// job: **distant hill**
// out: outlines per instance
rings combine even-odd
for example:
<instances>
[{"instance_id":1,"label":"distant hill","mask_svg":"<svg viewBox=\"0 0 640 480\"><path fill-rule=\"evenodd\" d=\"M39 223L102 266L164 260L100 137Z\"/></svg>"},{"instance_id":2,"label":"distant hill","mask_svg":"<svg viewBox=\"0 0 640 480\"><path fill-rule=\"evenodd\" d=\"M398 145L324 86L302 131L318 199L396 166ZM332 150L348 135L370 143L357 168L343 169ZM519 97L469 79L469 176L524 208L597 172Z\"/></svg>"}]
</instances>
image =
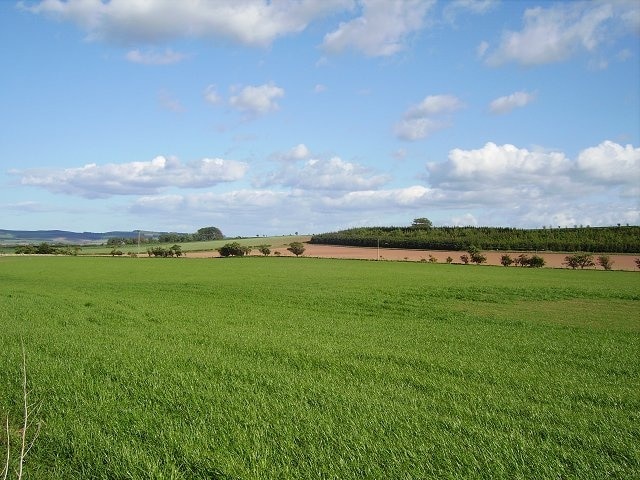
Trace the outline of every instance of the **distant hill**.
<instances>
[{"instance_id":1,"label":"distant hill","mask_svg":"<svg viewBox=\"0 0 640 480\"><path fill-rule=\"evenodd\" d=\"M138 238L138 231L120 231L98 232L75 232L59 230L38 230L34 231L14 230L6 230L0 229L0 245L20 245L41 242L80 245L106 243L109 238ZM141 234L146 238L156 238L160 235L167 232L153 232L145 231Z\"/></svg>"}]
</instances>

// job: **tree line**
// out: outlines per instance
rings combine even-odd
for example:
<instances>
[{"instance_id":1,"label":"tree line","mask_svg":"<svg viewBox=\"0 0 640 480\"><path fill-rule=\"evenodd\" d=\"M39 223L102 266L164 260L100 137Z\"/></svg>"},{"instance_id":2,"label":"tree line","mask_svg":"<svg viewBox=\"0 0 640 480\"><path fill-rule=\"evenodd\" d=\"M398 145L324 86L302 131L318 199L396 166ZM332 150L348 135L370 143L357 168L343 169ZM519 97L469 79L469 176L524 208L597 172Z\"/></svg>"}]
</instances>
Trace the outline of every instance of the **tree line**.
<instances>
[{"instance_id":1,"label":"tree line","mask_svg":"<svg viewBox=\"0 0 640 480\"><path fill-rule=\"evenodd\" d=\"M16 246L14 250L16 254L28 254L35 255L33 254L48 255L77 255L81 250L81 248L77 246L63 245L53 245L46 242L43 242L37 245L32 244Z\"/></svg>"},{"instance_id":2,"label":"tree line","mask_svg":"<svg viewBox=\"0 0 640 480\"><path fill-rule=\"evenodd\" d=\"M230 242L216 249L221 257L241 257L250 254L253 249L257 248L260 253L264 256L269 256L271 253L271 245L263 244L256 247L244 245L242 245L238 242ZM287 249L297 257L303 254L305 250L304 245L300 242L291 242ZM274 255L280 255L280 251L276 251Z\"/></svg>"},{"instance_id":3,"label":"tree line","mask_svg":"<svg viewBox=\"0 0 640 480\"><path fill-rule=\"evenodd\" d=\"M172 232L162 233L156 237L152 238L142 235L138 237L112 237L107 240L107 246L135 245L139 243L146 244L154 242L163 243L181 243L201 241L219 240L225 238L220 229L216 227L204 227L199 229L194 233L184 233Z\"/></svg>"},{"instance_id":4,"label":"tree line","mask_svg":"<svg viewBox=\"0 0 640 480\"><path fill-rule=\"evenodd\" d=\"M414 249L466 251L472 246L482 250L539 251L574 251L608 253L640 253L640 226L553 228L523 229L504 227L433 227L428 219L416 219L410 227L363 227L313 235L309 243L338 245Z\"/></svg>"}]
</instances>

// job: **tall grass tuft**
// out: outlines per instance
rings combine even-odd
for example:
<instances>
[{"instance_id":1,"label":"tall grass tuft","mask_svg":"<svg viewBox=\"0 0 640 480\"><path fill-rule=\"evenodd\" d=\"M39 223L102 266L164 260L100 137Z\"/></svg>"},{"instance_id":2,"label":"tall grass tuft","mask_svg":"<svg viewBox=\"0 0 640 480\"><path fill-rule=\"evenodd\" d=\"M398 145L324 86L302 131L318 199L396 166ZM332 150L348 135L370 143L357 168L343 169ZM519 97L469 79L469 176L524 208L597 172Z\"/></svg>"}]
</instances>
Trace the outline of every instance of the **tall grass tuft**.
<instances>
[{"instance_id":1,"label":"tall grass tuft","mask_svg":"<svg viewBox=\"0 0 640 480\"><path fill-rule=\"evenodd\" d=\"M41 402L36 402L30 403L30 392L28 388L26 358L26 353L23 341L22 343L22 423L22 427L19 431L20 441L20 449L18 459L18 464L15 471L18 480L22 480L24 473L24 466L27 455L33 446L40 433L42 421L38 421L34 423L34 417L37 417L41 406ZM11 459L11 432L9 424L9 415L5 417L6 444L6 451L4 468L1 473L3 480L7 480L10 469ZM29 432L33 432L29 441Z\"/></svg>"}]
</instances>

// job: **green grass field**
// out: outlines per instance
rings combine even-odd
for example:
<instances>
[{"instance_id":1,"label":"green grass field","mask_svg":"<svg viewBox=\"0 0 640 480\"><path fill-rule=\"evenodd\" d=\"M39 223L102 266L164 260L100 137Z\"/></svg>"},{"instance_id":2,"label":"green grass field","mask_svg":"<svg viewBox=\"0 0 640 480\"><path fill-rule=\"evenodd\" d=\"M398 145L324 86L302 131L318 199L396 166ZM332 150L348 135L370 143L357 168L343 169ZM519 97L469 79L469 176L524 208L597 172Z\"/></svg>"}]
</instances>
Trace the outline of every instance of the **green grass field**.
<instances>
[{"instance_id":1,"label":"green grass field","mask_svg":"<svg viewBox=\"0 0 640 480\"><path fill-rule=\"evenodd\" d=\"M13 475L22 419L22 340L26 351L30 400L41 403L34 420L43 420L41 432L25 462L25 479L313 479L532 478L628 479L640 476L640 274L632 272L581 271L296 258L162 259L55 257L1 257L0 262L0 420L9 416ZM6 435L0 432L0 456L6 449Z\"/></svg>"}]
</instances>

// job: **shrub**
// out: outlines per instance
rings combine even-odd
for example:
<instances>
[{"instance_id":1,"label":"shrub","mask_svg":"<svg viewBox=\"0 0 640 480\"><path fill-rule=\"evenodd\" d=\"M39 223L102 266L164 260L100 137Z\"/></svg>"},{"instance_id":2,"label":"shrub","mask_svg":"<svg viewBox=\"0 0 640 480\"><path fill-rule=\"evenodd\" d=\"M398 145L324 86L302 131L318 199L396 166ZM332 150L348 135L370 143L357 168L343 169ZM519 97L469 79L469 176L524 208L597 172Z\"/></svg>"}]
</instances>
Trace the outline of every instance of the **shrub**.
<instances>
[{"instance_id":1,"label":"shrub","mask_svg":"<svg viewBox=\"0 0 640 480\"><path fill-rule=\"evenodd\" d=\"M528 265L527 266L534 268L540 268L544 266L545 265L545 261L542 257L537 255L533 255L528 261Z\"/></svg>"},{"instance_id":2,"label":"shrub","mask_svg":"<svg viewBox=\"0 0 640 480\"><path fill-rule=\"evenodd\" d=\"M292 242L288 248L286 249L289 251L295 255L296 255L296 257L301 255L304 253L305 249L304 245L300 242Z\"/></svg>"},{"instance_id":3,"label":"shrub","mask_svg":"<svg viewBox=\"0 0 640 480\"><path fill-rule=\"evenodd\" d=\"M524 267L529 264L529 259L528 255L524 254L520 254L514 261L514 265Z\"/></svg>"},{"instance_id":4,"label":"shrub","mask_svg":"<svg viewBox=\"0 0 640 480\"><path fill-rule=\"evenodd\" d=\"M446 261L447 264L451 264L453 262L453 258L450 256L448 256L445 261Z\"/></svg>"},{"instance_id":5,"label":"shrub","mask_svg":"<svg viewBox=\"0 0 640 480\"><path fill-rule=\"evenodd\" d=\"M33 245L22 245L15 248L15 253L18 254L33 254L37 253L37 248Z\"/></svg>"},{"instance_id":6,"label":"shrub","mask_svg":"<svg viewBox=\"0 0 640 480\"><path fill-rule=\"evenodd\" d=\"M173 247L168 249L159 246L146 250L150 257L152 255L156 257L160 257L164 258L169 257L173 257L174 253Z\"/></svg>"},{"instance_id":7,"label":"shrub","mask_svg":"<svg viewBox=\"0 0 640 480\"><path fill-rule=\"evenodd\" d=\"M265 256L267 256L271 254L270 245L260 245L258 248L259 252Z\"/></svg>"},{"instance_id":8,"label":"shrub","mask_svg":"<svg viewBox=\"0 0 640 480\"><path fill-rule=\"evenodd\" d=\"M244 256L247 250L247 247L244 247L237 242L231 242L233 243L228 243L221 247L216 249L222 257L237 256ZM248 247L248 248L250 252L250 247Z\"/></svg>"},{"instance_id":9,"label":"shrub","mask_svg":"<svg viewBox=\"0 0 640 480\"><path fill-rule=\"evenodd\" d=\"M463 264L465 264L465 265L469 263L469 256L466 254L464 254L460 256L460 258Z\"/></svg>"},{"instance_id":10,"label":"shrub","mask_svg":"<svg viewBox=\"0 0 640 480\"><path fill-rule=\"evenodd\" d=\"M473 263L480 264L486 262L486 256L482 254L480 250L476 247L475 246L471 246L468 251L470 259Z\"/></svg>"},{"instance_id":11,"label":"shrub","mask_svg":"<svg viewBox=\"0 0 640 480\"><path fill-rule=\"evenodd\" d=\"M501 264L506 267L511 265L513 262L512 258L507 254L503 254L501 257Z\"/></svg>"},{"instance_id":12,"label":"shrub","mask_svg":"<svg viewBox=\"0 0 640 480\"><path fill-rule=\"evenodd\" d=\"M577 253L577 254L566 256L564 264L573 269L580 267L582 270L586 267L591 267L596 265L593 261L593 255L586 253Z\"/></svg>"},{"instance_id":13,"label":"shrub","mask_svg":"<svg viewBox=\"0 0 640 480\"><path fill-rule=\"evenodd\" d=\"M597 257L597 261L598 265L602 267L605 270L611 270L614 262L613 262L608 255L602 255Z\"/></svg>"}]
</instances>

